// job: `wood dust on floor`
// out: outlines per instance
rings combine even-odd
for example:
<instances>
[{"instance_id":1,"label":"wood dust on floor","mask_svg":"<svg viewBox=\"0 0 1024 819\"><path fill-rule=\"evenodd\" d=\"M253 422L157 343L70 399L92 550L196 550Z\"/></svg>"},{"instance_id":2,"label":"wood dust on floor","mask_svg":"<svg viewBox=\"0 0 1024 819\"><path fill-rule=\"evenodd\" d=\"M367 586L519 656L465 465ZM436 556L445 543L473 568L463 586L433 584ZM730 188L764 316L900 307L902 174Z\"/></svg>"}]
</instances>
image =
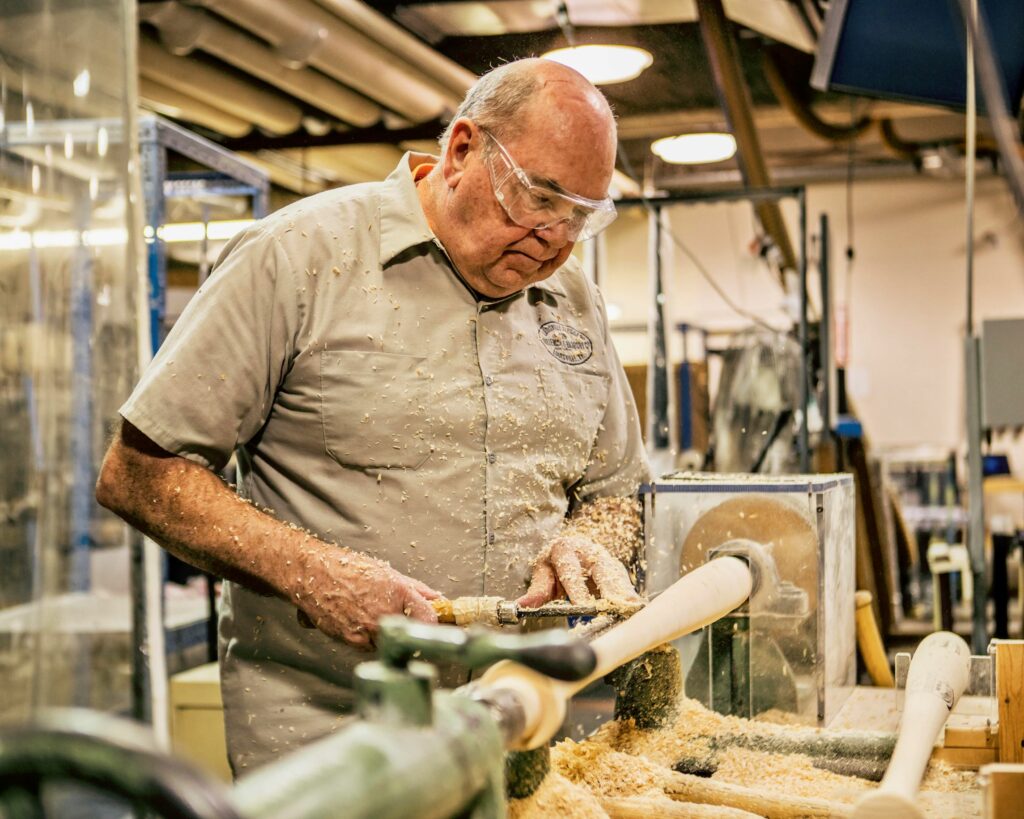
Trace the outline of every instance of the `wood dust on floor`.
<instances>
[{"instance_id":1,"label":"wood dust on floor","mask_svg":"<svg viewBox=\"0 0 1024 819\"><path fill-rule=\"evenodd\" d=\"M676 773L671 767L681 758L700 756L724 736L799 738L808 734L809 729L755 722L713 713L694 701L683 698L675 725L664 730L642 731L629 722L608 722L583 742L563 741L551 748L551 772L541 787L530 798L510 801L509 814L512 819L538 819L542 817L632 819L636 817L675 819L679 817L749 817L846 816L861 794L878 786L873 782L816 768L810 755L768 752L734 744L717 753L717 771L708 780ZM981 798L976 772L957 770L938 762L928 768L918 801L927 816L936 819L969 819L982 816ZM694 795L703 803L713 799L716 804L700 804L691 799Z\"/></svg>"}]
</instances>

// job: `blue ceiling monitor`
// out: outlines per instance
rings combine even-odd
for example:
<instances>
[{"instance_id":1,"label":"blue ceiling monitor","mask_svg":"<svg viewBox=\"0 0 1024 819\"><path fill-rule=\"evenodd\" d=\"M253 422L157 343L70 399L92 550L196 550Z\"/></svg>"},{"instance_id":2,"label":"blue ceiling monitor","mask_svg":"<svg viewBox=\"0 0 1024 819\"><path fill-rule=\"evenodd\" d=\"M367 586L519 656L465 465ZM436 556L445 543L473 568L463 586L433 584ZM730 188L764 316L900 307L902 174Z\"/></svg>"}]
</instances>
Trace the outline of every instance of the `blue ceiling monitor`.
<instances>
[{"instance_id":1,"label":"blue ceiling monitor","mask_svg":"<svg viewBox=\"0 0 1024 819\"><path fill-rule=\"evenodd\" d=\"M832 0L826 15L810 83L814 88L879 98L917 102L963 109L966 104L966 33L957 0ZM1019 111L1024 90L1024 0L979 0L979 12L986 24L1011 113Z\"/></svg>"}]
</instances>

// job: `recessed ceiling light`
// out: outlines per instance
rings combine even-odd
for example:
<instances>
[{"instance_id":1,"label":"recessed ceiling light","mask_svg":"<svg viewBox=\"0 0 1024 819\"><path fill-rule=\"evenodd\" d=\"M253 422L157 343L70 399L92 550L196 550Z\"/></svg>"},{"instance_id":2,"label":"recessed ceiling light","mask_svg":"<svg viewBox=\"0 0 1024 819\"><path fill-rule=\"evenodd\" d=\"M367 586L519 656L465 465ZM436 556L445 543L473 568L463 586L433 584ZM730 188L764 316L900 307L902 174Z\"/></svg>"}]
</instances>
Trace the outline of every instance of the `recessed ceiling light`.
<instances>
[{"instance_id":1,"label":"recessed ceiling light","mask_svg":"<svg viewBox=\"0 0 1024 819\"><path fill-rule=\"evenodd\" d=\"M676 164L698 164L718 162L731 158L736 153L736 143L734 137L727 133L695 133L659 139L652 143L651 150L665 162Z\"/></svg>"},{"instance_id":2,"label":"recessed ceiling light","mask_svg":"<svg viewBox=\"0 0 1024 819\"><path fill-rule=\"evenodd\" d=\"M558 49L545 53L543 57L575 69L589 80L596 85L617 83L626 81L636 77L652 64L654 58L646 50L630 46L614 45L583 45L574 47Z\"/></svg>"}]
</instances>

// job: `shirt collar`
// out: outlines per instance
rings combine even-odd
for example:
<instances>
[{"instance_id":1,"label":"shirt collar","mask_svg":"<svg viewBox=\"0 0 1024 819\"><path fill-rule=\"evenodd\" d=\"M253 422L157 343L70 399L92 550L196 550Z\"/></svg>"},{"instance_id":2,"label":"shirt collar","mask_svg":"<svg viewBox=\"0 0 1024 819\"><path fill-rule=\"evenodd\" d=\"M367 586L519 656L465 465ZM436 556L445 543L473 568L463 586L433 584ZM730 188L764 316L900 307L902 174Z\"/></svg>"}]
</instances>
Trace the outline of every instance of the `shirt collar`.
<instances>
[{"instance_id":1,"label":"shirt collar","mask_svg":"<svg viewBox=\"0 0 1024 819\"><path fill-rule=\"evenodd\" d=\"M382 266L386 265L401 253L411 247L427 242L436 241L436 237L428 223L419 198L412 173L413 169L423 163L436 163L438 157L409 151L402 157L397 166L384 181L385 192L380 199L380 262ZM568 265L564 265L550 277L527 288L538 288L554 295L565 296L565 290L560 281ZM512 294L509 298L520 294Z\"/></svg>"},{"instance_id":2,"label":"shirt collar","mask_svg":"<svg viewBox=\"0 0 1024 819\"><path fill-rule=\"evenodd\" d=\"M409 248L435 239L423 211L412 175L412 168L424 162L437 162L437 157L409 151L403 156L398 165L384 181L385 190L380 200L380 263L385 266L398 255Z\"/></svg>"}]
</instances>

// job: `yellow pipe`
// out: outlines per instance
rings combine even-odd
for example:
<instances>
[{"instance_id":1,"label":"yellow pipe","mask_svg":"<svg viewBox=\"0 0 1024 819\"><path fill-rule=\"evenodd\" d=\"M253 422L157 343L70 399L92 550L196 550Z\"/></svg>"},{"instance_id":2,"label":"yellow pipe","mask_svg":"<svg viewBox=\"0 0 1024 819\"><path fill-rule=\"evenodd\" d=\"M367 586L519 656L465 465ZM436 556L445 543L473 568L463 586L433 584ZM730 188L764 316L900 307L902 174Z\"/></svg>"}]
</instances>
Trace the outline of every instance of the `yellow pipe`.
<instances>
[{"instance_id":1,"label":"yellow pipe","mask_svg":"<svg viewBox=\"0 0 1024 819\"><path fill-rule=\"evenodd\" d=\"M870 591L858 590L855 594L855 616L857 640L866 668L874 684L880 687L894 687L894 679L882 639L874 615L872 604L873 597Z\"/></svg>"}]
</instances>

